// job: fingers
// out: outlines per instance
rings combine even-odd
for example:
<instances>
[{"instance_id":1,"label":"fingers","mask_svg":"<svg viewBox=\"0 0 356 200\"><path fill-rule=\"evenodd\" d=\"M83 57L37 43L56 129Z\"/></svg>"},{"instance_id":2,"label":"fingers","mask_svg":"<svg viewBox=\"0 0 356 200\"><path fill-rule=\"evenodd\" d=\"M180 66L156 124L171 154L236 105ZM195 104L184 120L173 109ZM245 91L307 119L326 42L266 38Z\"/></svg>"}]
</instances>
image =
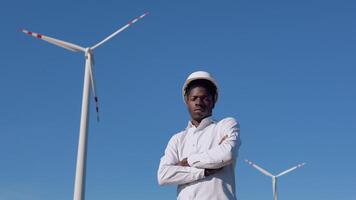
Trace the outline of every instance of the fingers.
<instances>
[{"instance_id":1,"label":"fingers","mask_svg":"<svg viewBox=\"0 0 356 200\"><path fill-rule=\"evenodd\" d=\"M223 168L213 169L205 169L204 172L205 177L206 176L210 176L218 172L224 168L222 167Z\"/></svg>"},{"instance_id":2,"label":"fingers","mask_svg":"<svg viewBox=\"0 0 356 200\"><path fill-rule=\"evenodd\" d=\"M187 158L185 158L181 161L179 161L178 165L183 166L190 166L187 160Z\"/></svg>"},{"instance_id":3,"label":"fingers","mask_svg":"<svg viewBox=\"0 0 356 200\"><path fill-rule=\"evenodd\" d=\"M219 145L229 136L225 135L221 140L219 143Z\"/></svg>"}]
</instances>

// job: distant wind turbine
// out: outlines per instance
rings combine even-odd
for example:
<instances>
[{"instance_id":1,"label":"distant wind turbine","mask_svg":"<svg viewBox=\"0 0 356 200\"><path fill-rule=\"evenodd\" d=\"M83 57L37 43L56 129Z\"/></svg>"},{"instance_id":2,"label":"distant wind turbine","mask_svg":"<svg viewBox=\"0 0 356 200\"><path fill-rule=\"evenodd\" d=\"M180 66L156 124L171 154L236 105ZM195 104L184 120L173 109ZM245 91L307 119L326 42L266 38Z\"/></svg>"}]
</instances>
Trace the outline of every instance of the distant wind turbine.
<instances>
[{"instance_id":1,"label":"distant wind turbine","mask_svg":"<svg viewBox=\"0 0 356 200\"><path fill-rule=\"evenodd\" d=\"M83 52L85 56L85 65L84 80L83 89L82 104L81 115L80 128L78 149L75 182L74 195L73 200L83 200L85 192L85 185L86 163L86 156L88 124L88 110L90 90L90 86L91 86L96 107L97 119L99 122L99 111L98 98L96 92L96 88L93 68L94 62L93 50L103 44L121 32L147 15L149 13L144 13L144 14L132 20L127 24L116 31L98 43L90 47L85 48L78 45L36 33L23 29L22 32L34 37L38 38L53 44L74 52Z\"/></svg>"},{"instance_id":2,"label":"distant wind turbine","mask_svg":"<svg viewBox=\"0 0 356 200\"><path fill-rule=\"evenodd\" d=\"M295 166L282 172L277 175L274 175L269 172L261 167L248 160L245 160L246 164L247 163L258 170L259 171L268 176L272 178L272 185L274 200L278 200L277 189L277 178L290 172L296 170L296 169L301 167L305 165L307 163L302 163Z\"/></svg>"}]
</instances>

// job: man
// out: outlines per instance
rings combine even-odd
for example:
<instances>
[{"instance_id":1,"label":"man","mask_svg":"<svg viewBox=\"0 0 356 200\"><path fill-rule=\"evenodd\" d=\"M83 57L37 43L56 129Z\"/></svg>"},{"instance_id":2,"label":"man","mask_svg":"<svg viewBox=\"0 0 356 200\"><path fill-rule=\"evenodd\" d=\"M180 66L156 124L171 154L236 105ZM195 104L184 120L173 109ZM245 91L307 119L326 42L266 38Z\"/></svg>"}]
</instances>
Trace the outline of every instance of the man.
<instances>
[{"instance_id":1,"label":"man","mask_svg":"<svg viewBox=\"0 0 356 200\"><path fill-rule=\"evenodd\" d=\"M191 118L186 129L174 135L170 140L166 148L164 156L161 158L158 173L158 182L160 185L169 184L178 184L177 199L182 200L236 200L235 185L235 176L234 169L240 144L239 133L239 123L233 118L226 118L219 121L215 121L211 118L213 109L218 98L218 84L208 72L198 71L191 74L187 79L183 87L183 97L189 111Z\"/></svg>"}]
</instances>

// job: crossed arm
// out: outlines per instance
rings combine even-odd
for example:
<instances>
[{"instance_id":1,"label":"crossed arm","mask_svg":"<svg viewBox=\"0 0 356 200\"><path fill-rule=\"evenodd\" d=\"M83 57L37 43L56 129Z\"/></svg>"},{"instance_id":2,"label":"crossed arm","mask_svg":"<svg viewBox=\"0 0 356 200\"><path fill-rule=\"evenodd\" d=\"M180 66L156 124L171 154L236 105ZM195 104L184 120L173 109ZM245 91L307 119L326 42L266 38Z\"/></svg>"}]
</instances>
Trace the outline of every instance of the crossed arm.
<instances>
[{"instance_id":1,"label":"crossed arm","mask_svg":"<svg viewBox=\"0 0 356 200\"><path fill-rule=\"evenodd\" d=\"M226 127L224 130L224 136L220 140L219 145L212 148L207 151L191 155L187 158L180 160L178 158L177 143L178 145L177 137L175 136L171 138L165 151L165 155L161 159L160 165L158 171L158 182L160 185L169 184L183 184L192 182L213 174L217 172L227 165L231 164L234 160L236 156L236 152L239 146L238 131L238 123L233 119L229 117L226 123Z\"/></svg>"}]
</instances>

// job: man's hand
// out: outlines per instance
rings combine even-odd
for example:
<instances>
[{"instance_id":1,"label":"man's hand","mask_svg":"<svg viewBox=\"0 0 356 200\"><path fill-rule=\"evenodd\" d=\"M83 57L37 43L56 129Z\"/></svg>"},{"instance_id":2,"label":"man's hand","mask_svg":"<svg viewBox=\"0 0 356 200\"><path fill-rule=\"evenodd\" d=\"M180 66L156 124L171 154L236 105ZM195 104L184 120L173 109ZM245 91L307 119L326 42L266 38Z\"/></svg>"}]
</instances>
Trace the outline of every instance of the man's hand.
<instances>
[{"instance_id":1,"label":"man's hand","mask_svg":"<svg viewBox=\"0 0 356 200\"><path fill-rule=\"evenodd\" d=\"M215 169L204 169L204 176L207 177L205 176L210 176L218 172L224 168L222 166L221 168ZM184 160L179 161L178 165L181 166L190 167L189 163L187 162L187 158L182 159Z\"/></svg>"},{"instance_id":2,"label":"man's hand","mask_svg":"<svg viewBox=\"0 0 356 200\"><path fill-rule=\"evenodd\" d=\"M229 136L226 135L220 140L219 145Z\"/></svg>"},{"instance_id":3,"label":"man's hand","mask_svg":"<svg viewBox=\"0 0 356 200\"><path fill-rule=\"evenodd\" d=\"M205 169L204 172L204 176L206 177L214 174L218 172L222 169L224 168L222 167L223 168L213 169Z\"/></svg>"},{"instance_id":4,"label":"man's hand","mask_svg":"<svg viewBox=\"0 0 356 200\"><path fill-rule=\"evenodd\" d=\"M178 163L178 165L183 166L190 167L189 162L188 164L187 158L184 158L183 160Z\"/></svg>"}]
</instances>

